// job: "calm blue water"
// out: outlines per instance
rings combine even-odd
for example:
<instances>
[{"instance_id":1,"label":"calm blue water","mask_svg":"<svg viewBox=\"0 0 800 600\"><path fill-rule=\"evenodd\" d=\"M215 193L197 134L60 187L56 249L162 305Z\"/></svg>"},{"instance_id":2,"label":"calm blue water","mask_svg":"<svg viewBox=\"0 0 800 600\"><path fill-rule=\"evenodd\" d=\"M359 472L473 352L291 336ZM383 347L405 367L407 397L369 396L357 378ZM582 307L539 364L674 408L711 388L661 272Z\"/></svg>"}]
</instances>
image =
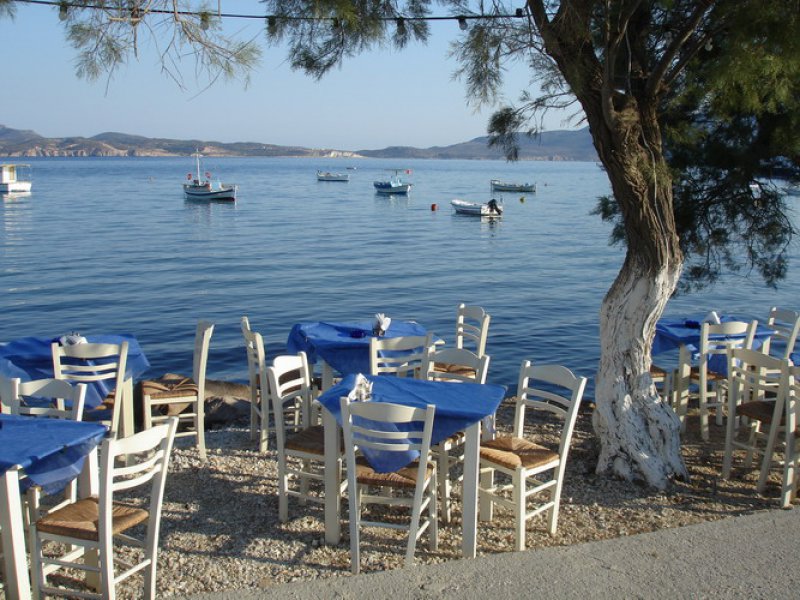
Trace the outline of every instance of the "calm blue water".
<instances>
[{"instance_id":1,"label":"calm blue water","mask_svg":"<svg viewBox=\"0 0 800 600\"><path fill-rule=\"evenodd\" d=\"M416 320L451 342L457 303L482 304L492 315L488 351L492 356L489 381L513 386L522 359L562 363L591 378L599 357L598 308L623 259L622 250L607 246L608 226L589 213L597 197L610 189L604 173L593 163L395 160L208 158L202 168L241 187L237 204L196 204L183 200L181 185L194 164L189 158L33 159L34 192L28 197L3 200L0 215L0 341L29 335L56 336L69 332L92 333L128 332L136 335L152 365L153 376L166 371L190 372L194 327L200 317L215 322L208 377L244 381L248 374L238 321L245 313L265 338L268 355L282 354L290 327L298 321L365 319L380 311L394 318ZM705 314L710 309L763 319L771 305L800 306L800 271L796 265L779 292L739 277L700 295L677 298L669 305L668 314ZM484 201L490 199L489 179L538 182L537 194L504 194L505 215L500 223L453 215L448 202L455 197ZM414 188L409 198L375 196L371 181L388 177L387 168L411 168ZM354 165L350 183L316 182L316 169L342 171Z\"/></svg>"}]
</instances>

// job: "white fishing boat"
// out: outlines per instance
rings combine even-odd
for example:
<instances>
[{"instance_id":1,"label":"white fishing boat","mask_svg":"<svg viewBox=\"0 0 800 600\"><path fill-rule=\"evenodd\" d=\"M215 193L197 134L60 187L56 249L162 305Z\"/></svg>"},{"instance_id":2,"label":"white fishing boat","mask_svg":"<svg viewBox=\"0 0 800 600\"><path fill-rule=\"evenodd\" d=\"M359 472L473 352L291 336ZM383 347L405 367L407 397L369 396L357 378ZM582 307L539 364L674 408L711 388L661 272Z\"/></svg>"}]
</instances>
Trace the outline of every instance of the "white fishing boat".
<instances>
[{"instance_id":1,"label":"white fishing boat","mask_svg":"<svg viewBox=\"0 0 800 600\"><path fill-rule=\"evenodd\" d=\"M490 181L492 191L503 192L536 192L536 184L526 183L521 184L517 183L505 182L494 179Z\"/></svg>"},{"instance_id":2,"label":"white fishing boat","mask_svg":"<svg viewBox=\"0 0 800 600\"><path fill-rule=\"evenodd\" d=\"M0 193L30 192L32 185L30 178L30 173L31 165L27 164L2 164L0 167Z\"/></svg>"},{"instance_id":3,"label":"white fishing boat","mask_svg":"<svg viewBox=\"0 0 800 600\"><path fill-rule=\"evenodd\" d=\"M203 156L198 152L192 155L196 158L196 174L188 173L187 178L190 182L183 185L184 194L186 199L197 200L204 200L235 201L238 190L238 186L234 184L226 184L218 181L215 186L211 179L211 173L205 172L205 178L201 177L200 158Z\"/></svg>"},{"instance_id":4,"label":"white fishing boat","mask_svg":"<svg viewBox=\"0 0 800 600\"><path fill-rule=\"evenodd\" d=\"M317 172L317 181L343 182L349 182L349 174L318 171Z\"/></svg>"},{"instance_id":5,"label":"white fishing boat","mask_svg":"<svg viewBox=\"0 0 800 600\"><path fill-rule=\"evenodd\" d=\"M374 181L374 186L377 193L386 194L407 194L412 187L411 183L404 182L400 176L400 172L410 173L410 170L393 170L394 174L388 181Z\"/></svg>"},{"instance_id":6,"label":"white fishing boat","mask_svg":"<svg viewBox=\"0 0 800 600\"><path fill-rule=\"evenodd\" d=\"M497 200L492 199L485 203L472 202L459 199L454 199L450 201L456 213L460 214L485 217L498 217L502 216L503 210L503 206L502 201L498 202Z\"/></svg>"}]
</instances>

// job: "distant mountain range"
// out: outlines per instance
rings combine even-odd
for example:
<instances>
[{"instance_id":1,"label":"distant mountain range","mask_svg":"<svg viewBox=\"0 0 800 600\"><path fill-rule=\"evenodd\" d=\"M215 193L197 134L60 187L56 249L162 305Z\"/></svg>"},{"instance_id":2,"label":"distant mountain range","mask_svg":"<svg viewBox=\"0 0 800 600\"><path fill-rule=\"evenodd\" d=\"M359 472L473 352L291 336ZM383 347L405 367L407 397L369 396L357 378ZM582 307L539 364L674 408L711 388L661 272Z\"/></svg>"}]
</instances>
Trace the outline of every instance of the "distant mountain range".
<instances>
[{"instance_id":1,"label":"distant mountain range","mask_svg":"<svg viewBox=\"0 0 800 600\"><path fill-rule=\"evenodd\" d=\"M484 136L465 142L448 146L436 146L424 149L411 147L389 147L379 150L355 150L321 149L247 142L225 143L211 141L150 138L120 133L104 133L91 137L46 138L31 130L16 130L0 125L0 157L50 157L187 156L199 149L204 154L210 156L325 157L423 158L434 159L468 159L483 160L504 158L500 151L487 145L488 137ZM587 128L573 131L562 130L543 133L535 138L520 135L519 160L596 161L597 157Z\"/></svg>"}]
</instances>

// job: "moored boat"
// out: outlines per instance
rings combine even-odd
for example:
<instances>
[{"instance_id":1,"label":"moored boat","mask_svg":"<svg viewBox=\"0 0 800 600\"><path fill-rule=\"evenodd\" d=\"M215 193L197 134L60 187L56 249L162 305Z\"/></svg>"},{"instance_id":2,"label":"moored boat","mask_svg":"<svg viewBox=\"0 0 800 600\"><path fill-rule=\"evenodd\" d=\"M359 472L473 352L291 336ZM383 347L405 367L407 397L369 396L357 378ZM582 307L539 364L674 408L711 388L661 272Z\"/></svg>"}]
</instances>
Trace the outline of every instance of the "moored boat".
<instances>
[{"instance_id":1,"label":"moored boat","mask_svg":"<svg viewBox=\"0 0 800 600\"><path fill-rule=\"evenodd\" d=\"M407 194L413 185L403 181L399 174L403 170L394 170L394 175L387 181L374 181L374 186L377 193L386 194ZM406 173L410 173L410 170L405 170Z\"/></svg>"},{"instance_id":2,"label":"moored boat","mask_svg":"<svg viewBox=\"0 0 800 600\"><path fill-rule=\"evenodd\" d=\"M508 182L504 182L499 180L494 179L490 181L492 191L505 192L536 192L536 184L525 183L521 184Z\"/></svg>"},{"instance_id":3,"label":"moored boat","mask_svg":"<svg viewBox=\"0 0 800 600\"><path fill-rule=\"evenodd\" d=\"M206 200L235 201L238 190L238 185L232 184L226 184L219 181L214 185L211 180L211 174L205 171L205 178L201 178L200 162L201 154L197 152L193 155L196 159L196 174L188 173L187 178L190 182L183 185L184 194L186 199L197 200Z\"/></svg>"},{"instance_id":4,"label":"moored boat","mask_svg":"<svg viewBox=\"0 0 800 600\"><path fill-rule=\"evenodd\" d=\"M33 184L30 180L30 173L31 165L27 164L2 164L0 167L0 193L30 192Z\"/></svg>"},{"instance_id":5,"label":"moored boat","mask_svg":"<svg viewBox=\"0 0 800 600\"><path fill-rule=\"evenodd\" d=\"M349 174L318 171L317 172L317 180L320 181L345 182L349 182Z\"/></svg>"},{"instance_id":6,"label":"moored boat","mask_svg":"<svg viewBox=\"0 0 800 600\"><path fill-rule=\"evenodd\" d=\"M498 202L497 200L492 199L485 203L471 202L459 199L454 199L450 201L456 213L475 216L490 217L498 217L502 216L503 210L503 206L502 201Z\"/></svg>"}]
</instances>

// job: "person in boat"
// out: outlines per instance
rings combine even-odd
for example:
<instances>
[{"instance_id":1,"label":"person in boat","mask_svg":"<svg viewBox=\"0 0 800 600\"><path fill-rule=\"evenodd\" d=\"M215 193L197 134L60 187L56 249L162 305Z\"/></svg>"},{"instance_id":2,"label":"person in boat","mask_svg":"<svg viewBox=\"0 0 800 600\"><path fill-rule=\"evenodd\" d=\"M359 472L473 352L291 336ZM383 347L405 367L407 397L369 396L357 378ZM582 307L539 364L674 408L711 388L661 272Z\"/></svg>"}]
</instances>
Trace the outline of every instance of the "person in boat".
<instances>
[{"instance_id":1,"label":"person in boat","mask_svg":"<svg viewBox=\"0 0 800 600\"><path fill-rule=\"evenodd\" d=\"M496 199L491 199L487 204L488 208L491 213L497 214L501 214L502 210L499 206Z\"/></svg>"}]
</instances>

